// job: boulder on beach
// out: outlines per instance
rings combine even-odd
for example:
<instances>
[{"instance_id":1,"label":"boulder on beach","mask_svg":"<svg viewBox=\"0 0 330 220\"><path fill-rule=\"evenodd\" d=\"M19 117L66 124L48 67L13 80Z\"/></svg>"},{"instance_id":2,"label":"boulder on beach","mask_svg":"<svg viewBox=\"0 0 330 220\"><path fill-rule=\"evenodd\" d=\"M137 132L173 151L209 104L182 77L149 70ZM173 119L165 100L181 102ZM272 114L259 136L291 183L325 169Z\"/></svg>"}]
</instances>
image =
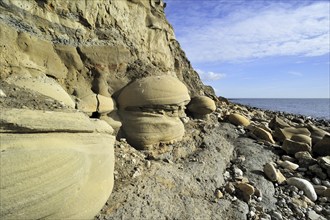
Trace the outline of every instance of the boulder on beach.
<instances>
[{"instance_id":1,"label":"boulder on beach","mask_svg":"<svg viewBox=\"0 0 330 220\"><path fill-rule=\"evenodd\" d=\"M311 146L305 143L293 141L288 139L284 140L282 147L283 150L288 154L294 155L295 154L298 152L302 151L306 151L311 152L312 149Z\"/></svg>"},{"instance_id":2,"label":"boulder on beach","mask_svg":"<svg viewBox=\"0 0 330 220\"><path fill-rule=\"evenodd\" d=\"M230 122L235 125L239 126L243 126L246 127L250 124L250 120L246 117L240 114L236 113L231 113L233 114L230 114L228 118L229 122Z\"/></svg>"},{"instance_id":3,"label":"boulder on beach","mask_svg":"<svg viewBox=\"0 0 330 220\"><path fill-rule=\"evenodd\" d=\"M276 128L274 134L274 138L279 141L282 142L286 139L291 140L292 136L297 135L304 135L310 137L311 134L307 128L298 128L290 127L287 127L283 128Z\"/></svg>"},{"instance_id":4,"label":"boulder on beach","mask_svg":"<svg viewBox=\"0 0 330 220\"><path fill-rule=\"evenodd\" d=\"M187 106L187 108L189 111L193 113L194 117L196 117L198 118L211 113L215 111L216 110L216 106L214 101L210 98L205 96L195 96L197 97L193 97Z\"/></svg>"},{"instance_id":5,"label":"boulder on beach","mask_svg":"<svg viewBox=\"0 0 330 220\"><path fill-rule=\"evenodd\" d=\"M270 121L269 126L270 128L274 130L277 128L281 128L290 127L290 125L277 116L276 116Z\"/></svg>"},{"instance_id":6,"label":"boulder on beach","mask_svg":"<svg viewBox=\"0 0 330 220\"><path fill-rule=\"evenodd\" d=\"M119 109L120 109L119 113L122 120L123 130L129 143L133 146L139 149L151 149L153 144L166 143L181 140L184 133L184 127L179 117L185 116L184 110L186 104L191 100L187 89L184 84L174 77L170 76L151 76L137 80L128 85L123 89L118 98Z\"/></svg>"}]
</instances>

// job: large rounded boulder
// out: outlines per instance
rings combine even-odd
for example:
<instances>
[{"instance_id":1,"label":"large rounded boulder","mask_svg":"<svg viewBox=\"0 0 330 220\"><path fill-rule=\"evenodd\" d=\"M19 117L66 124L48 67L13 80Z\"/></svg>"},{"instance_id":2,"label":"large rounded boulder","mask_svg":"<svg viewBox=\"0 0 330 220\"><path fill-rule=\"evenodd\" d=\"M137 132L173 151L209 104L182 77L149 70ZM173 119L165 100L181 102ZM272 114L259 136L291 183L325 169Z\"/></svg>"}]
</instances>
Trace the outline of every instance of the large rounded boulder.
<instances>
[{"instance_id":1,"label":"large rounded boulder","mask_svg":"<svg viewBox=\"0 0 330 220\"><path fill-rule=\"evenodd\" d=\"M172 76L151 76L145 78L139 79L131 83L124 88L118 97L119 113L123 124L122 128L129 143L133 146L139 149L153 149L154 146L160 143L167 143L179 140L181 140L184 134L184 126L179 118L184 116L185 105L190 101L188 90L184 84L176 78Z\"/></svg>"}]
</instances>

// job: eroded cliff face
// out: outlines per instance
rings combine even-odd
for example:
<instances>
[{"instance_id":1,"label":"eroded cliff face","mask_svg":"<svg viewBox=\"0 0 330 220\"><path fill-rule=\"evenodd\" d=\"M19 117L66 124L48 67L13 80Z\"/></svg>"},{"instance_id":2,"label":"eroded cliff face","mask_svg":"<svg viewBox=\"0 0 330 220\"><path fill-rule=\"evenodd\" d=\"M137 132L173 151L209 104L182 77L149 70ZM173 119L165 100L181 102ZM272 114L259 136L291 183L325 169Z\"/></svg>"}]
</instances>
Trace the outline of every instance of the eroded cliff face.
<instances>
[{"instance_id":1,"label":"eroded cliff face","mask_svg":"<svg viewBox=\"0 0 330 220\"><path fill-rule=\"evenodd\" d=\"M0 50L1 80L13 75L31 75L35 77L43 74L53 78L63 86L69 94L81 98L92 92L110 97L134 79L152 75L172 75L178 77L188 88L191 96L204 95L205 88L196 72L192 68L175 38L172 27L165 18L164 9L165 5L162 0L95 0L91 1L77 0L73 1L65 0L1 0L0 5ZM208 95L213 95L213 91L207 91Z\"/></svg>"},{"instance_id":2,"label":"eroded cliff face","mask_svg":"<svg viewBox=\"0 0 330 220\"><path fill-rule=\"evenodd\" d=\"M0 0L0 112L0 134L1 180L0 193L1 197L0 218L9 219L41 219L91 219L102 207L112 191L114 183L114 152L115 138L125 137L130 145L140 149L165 151L157 148L162 144L172 144L183 139L185 130L183 122L185 117L185 107L192 97L199 95L213 96L214 92L203 85L198 75L192 68L184 53L175 39L173 29L166 19L164 12L165 3L161 0Z\"/></svg>"}]
</instances>

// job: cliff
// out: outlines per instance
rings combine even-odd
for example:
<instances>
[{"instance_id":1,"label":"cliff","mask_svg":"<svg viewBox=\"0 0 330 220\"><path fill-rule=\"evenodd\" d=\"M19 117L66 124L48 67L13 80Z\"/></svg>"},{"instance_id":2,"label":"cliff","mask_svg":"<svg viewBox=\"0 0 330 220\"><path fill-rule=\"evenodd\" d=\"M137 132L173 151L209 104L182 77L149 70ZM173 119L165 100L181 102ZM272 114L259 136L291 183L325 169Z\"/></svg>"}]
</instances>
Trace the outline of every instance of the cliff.
<instances>
[{"instance_id":1,"label":"cliff","mask_svg":"<svg viewBox=\"0 0 330 220\"><path fill-rule=\"evenodd\" d=\"M165 5L162 0L123 0L115 1L107 0L85 1L53 0L18 1L12 0L2 0L0 4L0 23L1 27L0 44L1 53L0 64L2 68L1 80L13 75L31 74L35 76L41 74L45 74L60 83L70 95L77 96L89 90L102 95L112 95L134 79L152 75L173 75L178 77L189 89L191 95L204 95L204 87L198 75L192 68L174 35L173 29L166 19L164 13ZM208 91L209 95L214 95L212 91Z\"/></svg>"}]
</instances>

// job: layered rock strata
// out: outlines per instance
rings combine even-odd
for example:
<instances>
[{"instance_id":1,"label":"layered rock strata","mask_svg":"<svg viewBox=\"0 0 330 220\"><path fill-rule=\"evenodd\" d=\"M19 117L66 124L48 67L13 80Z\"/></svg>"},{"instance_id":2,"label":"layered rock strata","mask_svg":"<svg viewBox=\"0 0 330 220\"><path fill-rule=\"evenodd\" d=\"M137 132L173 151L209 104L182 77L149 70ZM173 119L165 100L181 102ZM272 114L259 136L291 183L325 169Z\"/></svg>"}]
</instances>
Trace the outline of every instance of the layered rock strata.
<instances>
[{"instance_id":1,"label":"layered rock strata","mask_svg":"<svg viewBox=\"0 0 330 220\"><path fill-rule=\"evenodd\" d=\"M0 190L1 200L0 215L1 219L91 219L104 204L111 192L113 187L114 153L113 147L115 139L112 135L113 129L104 121L90 119L81 113L73 112L61 112L19 109L3 109L1 113L0 147L1 151L1 185Z\"/></svg>"}]
</instances>

